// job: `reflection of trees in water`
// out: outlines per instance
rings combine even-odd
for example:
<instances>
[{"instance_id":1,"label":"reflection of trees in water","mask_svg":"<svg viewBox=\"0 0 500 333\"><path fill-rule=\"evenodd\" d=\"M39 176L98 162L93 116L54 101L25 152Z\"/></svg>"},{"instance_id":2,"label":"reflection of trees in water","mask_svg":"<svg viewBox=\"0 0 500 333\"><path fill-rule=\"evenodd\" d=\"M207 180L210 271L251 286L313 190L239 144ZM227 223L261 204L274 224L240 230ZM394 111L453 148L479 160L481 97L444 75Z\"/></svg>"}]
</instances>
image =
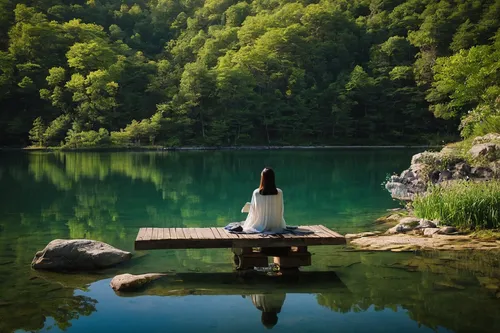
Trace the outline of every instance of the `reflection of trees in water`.
<instances>
[{"instance_id":1,"label":"reflection of trees in water","mask_svg":"<svg viewBox=\"0 0 500 333\"><path fill-rule=\"evenodd\" d=\"M13 332L20 329L28 331L37 331L43 329L45 325L46 318L50 317L54 319L56 326L64 330L71 326L71 321L77 319L82 316L88 316L96 311L97 300L91 298L83 295L74 295L74 289L62 287L60 284L47 282L39 279L30 280L26 277L17 282L16 288L11 292L3 289L0 304L0 332Z\"/></svg>"},{"instance_id":2,"label":"reflection of trees in water","mask_svg":"<svg viewBox=\"0 0 500 333\"><path fill-rule=\"evenodd\" d=\"M9 288L17 292L33 283L25 280L28 273L27 265L35 252L53 238L86 237L105 241L119 247L132 248L138 226L178 227L223 226L228 222L245 218L239 211L243 203L249 200L251 192L258 185L259 171L268 164L276 169L278 185L285 191L285 217L290 224L323 223L332 226L337 222L353 225L359 224L363 214L386 209L389 201L379 186L388 170L398 169L396 161L400 157L401 168L407 165L409 152L371 151L301 152L288 151L260 152L77 153L36 153L19 156L17 162L3 167L2 185L13 190L0 194L0 211L10 213L0 218L0 250L5 262L12 260L14 264L0 268L10 273L1 275L13 284L0 283L1 296ZM477 285L475 278L464 273L465 267L453 266L457 261L435 264L432 271L425 270L430 263L394 265L396 254L365 255L349 253L344 256L327 247L314 249L313 269L338 270L352 295L318 294L318 303L340 312L403 307L413 319L429 327L445 326L460 331L460 323L466 328L482 327L480 320L491 323L492 316L499 314L491 300L481 296L470 297ZM151 268L178 269L170 263L189 269L224 271L230 269L231 255L230 251L193 249L186 251L174 251L166 254L151 252L139 269ZM92 308L92 301L74 297L70 291L61 298L69 299L67 312L81 315ZM50 289L40 287L40 293L29 291L33 304L20 300L24 307L38 309L36 302L49 300L44 294ZM470 312L465 319L453 310L460 301L460 311ZM465 281L468 289L464 291L451 286ZM490 263L479 270L492 275ZM442 273L438 267L452 267ZM409 273L407 268L418 272Z\"/></svg>"},{"instance_id":3,"label":"reflection of trees in water","mask_svg":"<svg viewBox=\"0 0 500 333\"><path fill-rule=\"evenodd\" d=\"M498 264L494 270L490 268L485 271L479 270L483 265L477 263L483 260L487 262L494 260L489 255L451 254L447 253L428 256L416 256L412 254L373 254L359 253L352 254L351 261L359 263L348 267L338 267L338 274L352 293L342 295L325 293L317 295L317 303L337 312L361 312L370 309L377 311L388 309L395 311L401 308L407 311L411 319L430 328L445 327L456 332L500 332L500 324L497 319L500 315L498 300L479 285L476 276L488 274L500 276ZM453 256L456 260L452 261Z\"/></svg>"},{"instance_id":4,"label":"reflection of trees in water","mask_svg":"<svg viewBox=\"0 0 500 333\"><path fill-rule=\"evenodd\" d=\"M138 188L137 181L153 185L161 194L161 199L153 196L149 187L141 186L140 190L150 199L154 197L154 201L148 204L162 210L164 205L168 213L181 218L184 223L192 226L209 218L222 224L231 219L243 218L238 211L243 202L248 200L251 192L258 184L260 171L264 165L272 165L277 171L278 185L284 188L287 216L293 224L310 217L311 205L330 214L343 214L343 222L371 210L383 202L387 203L388 198L374 193L380 193L380 183L385 177L386 170L394 168L394 164L384 166L389 160L385 151L374 151L300 152L208 152L126 153L78 153L30 154L30 171L38 181L47 180L58 189L69 190L77 183L81 185L93 180L120 186L121 196L131 194ZM126 176L126 181L116 176Z\"/></svg>"}]
</instances>

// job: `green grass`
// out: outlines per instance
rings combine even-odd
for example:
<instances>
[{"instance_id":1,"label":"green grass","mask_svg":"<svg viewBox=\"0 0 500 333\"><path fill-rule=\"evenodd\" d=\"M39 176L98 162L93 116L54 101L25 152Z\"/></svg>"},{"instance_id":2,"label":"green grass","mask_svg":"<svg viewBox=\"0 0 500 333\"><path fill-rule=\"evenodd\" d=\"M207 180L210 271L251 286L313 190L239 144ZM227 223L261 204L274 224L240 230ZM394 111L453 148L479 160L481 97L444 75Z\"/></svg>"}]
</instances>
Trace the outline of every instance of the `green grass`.
<instances>
[{"instance_id":1,"label":"green grass","mask_svg":"<svg viewBox=\"0 0 500 333\"><path fill-rule=\"evenodd\" d=\"M444 186L434 186L430 188L428 194L417 197L412 204L416 216L432 220L437 219L443 224L454 226L464 230L500 229L500 180L491 180L493 181L475 182L459 181L447 184Z\"/></svg>"}]
</instances>

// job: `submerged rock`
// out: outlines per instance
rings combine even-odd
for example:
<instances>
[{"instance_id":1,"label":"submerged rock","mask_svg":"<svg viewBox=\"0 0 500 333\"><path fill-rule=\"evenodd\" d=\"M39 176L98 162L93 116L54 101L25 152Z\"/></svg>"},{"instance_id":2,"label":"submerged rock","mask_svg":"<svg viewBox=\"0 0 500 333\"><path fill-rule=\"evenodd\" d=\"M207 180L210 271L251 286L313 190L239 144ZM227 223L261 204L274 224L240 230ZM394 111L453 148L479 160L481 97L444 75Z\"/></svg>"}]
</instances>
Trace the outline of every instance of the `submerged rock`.
<instances>
[{"instance_id":1,"label":"submerged rock","mask_svg":"<svg viewBox=\"0 0 500 333\"><path fill-rule=\"evenodd\" d=\"M130 252L123 251L103 242L84 239L67 240L57 239L52 241L41 251L37 252L31 264L34 269L39 269L60 271L67 270L88 270L99 269L112 266L128 260L133 256Z\"/></svg>"},{"instance_id":2,"label":"submerged rock","mask_svg":"<svg viewBox=\"0 0 500 333\"><path fill-rule=\"evenodd\" d=\"M115 276L110 282L110 286L116 291L126 291L135 290L141 287L150 282L159 279L167 274L155 273L151 273L139 275L134 275L126 273L128 274L123 274Z\"/></svg>"}]
</instances>

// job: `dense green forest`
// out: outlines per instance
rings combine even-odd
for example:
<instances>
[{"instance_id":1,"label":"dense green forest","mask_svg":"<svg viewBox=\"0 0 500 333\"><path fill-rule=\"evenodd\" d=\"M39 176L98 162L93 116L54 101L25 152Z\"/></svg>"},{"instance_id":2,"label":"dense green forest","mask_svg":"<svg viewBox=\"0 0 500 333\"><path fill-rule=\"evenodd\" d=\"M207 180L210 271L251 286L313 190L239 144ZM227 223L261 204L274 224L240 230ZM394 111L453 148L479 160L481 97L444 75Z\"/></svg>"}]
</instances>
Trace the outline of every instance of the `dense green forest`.
<instances>
[{"instance_id":1,"label":"dense green forest","mask_svg":"<svg viewBox=\"0 0 500 333\"><path fill-rule=\"evenodd\" d=\"M262 0L250 1L228 0L0 0L0 145L23 145L81 147L101 145L159 144L170 145L322 144L428 142L434 138L458 137L459 130L464 137L500 130L500 0Z\"/></svg>"}]
</instances>

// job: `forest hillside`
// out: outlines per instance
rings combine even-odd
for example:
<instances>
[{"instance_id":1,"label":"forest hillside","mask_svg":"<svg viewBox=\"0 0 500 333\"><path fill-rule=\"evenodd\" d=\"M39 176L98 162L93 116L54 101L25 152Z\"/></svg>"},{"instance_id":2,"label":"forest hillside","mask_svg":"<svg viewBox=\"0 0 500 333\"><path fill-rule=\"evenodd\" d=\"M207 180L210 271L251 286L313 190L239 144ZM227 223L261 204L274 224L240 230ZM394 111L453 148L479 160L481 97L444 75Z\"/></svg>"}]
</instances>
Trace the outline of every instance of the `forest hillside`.
<instances>
[{"instance_id":1,"label":"forest hillside","mask_svg":"<svg viewBox=\"0 0 500 333\"><path fill-rule=\"evenodd\" d=\"M500 130L500 0L440 0L263 0L249 1L227 0L0 0L0 145L17 146L28 145L78 147L139 144L188 145L384 144L426 143L472 136Z\"/></svg>"}]
</instances>

